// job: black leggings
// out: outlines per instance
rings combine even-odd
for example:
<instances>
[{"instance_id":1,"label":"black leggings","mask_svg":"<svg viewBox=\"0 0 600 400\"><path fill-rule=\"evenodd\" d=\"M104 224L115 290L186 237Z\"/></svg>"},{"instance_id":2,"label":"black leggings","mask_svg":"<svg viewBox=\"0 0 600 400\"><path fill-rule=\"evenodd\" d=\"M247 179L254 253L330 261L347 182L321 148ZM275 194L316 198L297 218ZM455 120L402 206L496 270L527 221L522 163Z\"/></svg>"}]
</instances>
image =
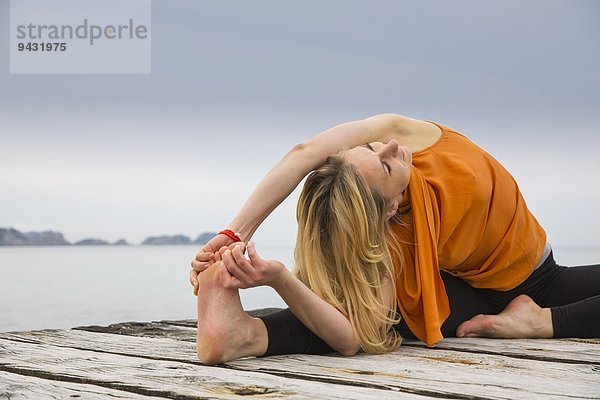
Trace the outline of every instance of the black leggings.
<instances>
[{"instance_id":1,"label":"black leggings","mask_svg":"<svg viewBox=\"0 0 600 400\"><path fill-rule=\"evenodd\" d=\"M463 322L479 314L497 314L503 310L512 299L522 294L530 296L539 306L551 309L554 337L559 338L567 337L596 338L600 337L600 265L565 267L557 265L551 253L542 265L537 268L528 279L514 289L507 291L473 288L463 281L445 272L441 273L450 304L450 315L443 324L441 330L444 337L454 337L458 326ZM287 354L299 353L306 354L322 354L334 351L326 343L307 328L300 321L288 308L276 313L261 317L266 326L269 340L266 355ZM403 320L393 327L405 338L415 338Z\"/></svg>"}]
</instances>

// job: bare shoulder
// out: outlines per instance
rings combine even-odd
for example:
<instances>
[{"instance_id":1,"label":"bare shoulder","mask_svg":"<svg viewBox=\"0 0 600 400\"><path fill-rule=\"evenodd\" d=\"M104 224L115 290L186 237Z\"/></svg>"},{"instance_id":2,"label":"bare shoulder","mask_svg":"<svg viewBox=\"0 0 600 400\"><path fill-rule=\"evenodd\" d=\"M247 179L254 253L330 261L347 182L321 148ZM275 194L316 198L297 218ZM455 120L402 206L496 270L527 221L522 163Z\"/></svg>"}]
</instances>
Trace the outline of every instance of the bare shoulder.
<instances>
[{"instance_id":1,"label":"bare shoulder","mask_svg":"<svg viewBox=\"0 0 600 400\"><path fill-rule=\"evenodd\" d=\"M364 120L379 125L381 132L387 132L383 140L388 141L395 138L400 144L408 147L413 152L419 151L436 143L439 139L442 133L440 128L431 122L415 119L398 114L390 113L385 113L372 116Z\"/></svg>"}]
</instances>

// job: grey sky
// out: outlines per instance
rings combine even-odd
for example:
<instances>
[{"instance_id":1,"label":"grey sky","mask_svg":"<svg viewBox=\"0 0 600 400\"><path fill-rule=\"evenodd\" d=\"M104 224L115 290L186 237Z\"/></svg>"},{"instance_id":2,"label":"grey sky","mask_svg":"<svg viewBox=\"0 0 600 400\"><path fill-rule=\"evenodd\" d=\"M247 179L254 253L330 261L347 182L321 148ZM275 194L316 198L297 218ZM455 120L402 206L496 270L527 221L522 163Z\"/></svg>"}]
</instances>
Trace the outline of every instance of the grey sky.
<instances>
[{"instance_id":1,"label":"grey sky","mask_svg":"<svg viewBox=\"0 0 600 400\"><path fill-rule=\"evenodd\" d=\"M72 241L92 236L138 242L148 235L184 233L191 236L224 227L265 172L293 145L335 124L387 111L439 122L463 132L503 162L516 177L531 208L547 230L552 243L566 245L600 245L596 230L600 223L600 203L598 147L600 91L600 4L595 1L305 1L163 1L152 1L152 75L9 75L8 32L0 36L0 225L21 228L50 228L62 231ZM256 236L257 242L289 246L295 237L294 199L289 199ZM9 1L0 0L0 26L9 25Z\"/></svg>"}]
</instances>

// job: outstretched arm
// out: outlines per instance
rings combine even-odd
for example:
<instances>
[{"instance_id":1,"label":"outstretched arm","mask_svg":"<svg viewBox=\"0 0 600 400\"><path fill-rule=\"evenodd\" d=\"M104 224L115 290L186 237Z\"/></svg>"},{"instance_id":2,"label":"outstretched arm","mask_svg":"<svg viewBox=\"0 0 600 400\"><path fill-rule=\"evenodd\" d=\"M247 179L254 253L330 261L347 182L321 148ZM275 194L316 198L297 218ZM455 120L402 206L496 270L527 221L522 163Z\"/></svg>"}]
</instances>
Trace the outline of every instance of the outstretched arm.
<instances>
[{"instance_id":1,"label":"outstretched arm","mask_svg":"<svg viewBox=\"0 0 600 400\"><path fill-rule=\"evenodd\" d=\"M264 260L258 256L252 242L247 248L249 260L244 257L241 246L236 247L232 250L227 250L223 255L223 265L219 271L221 281L226 288L244 288L267 285L275 289L291 310L305 326L322 339L333 349L344 355L355 355L360 349L360 345L349 321L341 312L315 294L288 270L281 262L274 260Z\"/></svg>"},{"instance_id":2,"label":"outstretched arm","mask_svg":"<svg viewBox=\"0 0 600 400\"><path fill-rule=\"evenodd\" d=\"M361 145L368 142L378 141L385 142L397 136L397 132L405 128L409 119L396 114L381 114L361 120L344 123L325 130L304 143L297 145L286 154L262 180L247 200L237 215L227 227L240 234L241 241L248 242L258 227L277 206L282 203L307 175L322 164L328 156L335 154L340 151Z\"/></svg>"},{"instance_id":3,"label":"outstretched arm","mask_svg":"<svg viewBox=\"0 0 600 400\"><path fill-rule=\"evenodd\" d=\"M235 217L227 227L238 234L242 242L248 242L256 230L275 208L285 200L305 177L324 162L327 157L344 150L370 142L387 142L393 138L397 138L410 129L411 124L416 121L396 114L380 114L371 117L334 126L318 134L304 143L294 146L267 174L252 193ZM200 272L208 266L209 256L223 247L232 243L226 236L219 235L219 239L211 240L198 254L194 268Z\"/></svg>"},{"instance_id":4,"label":"outstretched arm","mask_svg":"<svg viewBox=\"0 0 600 400\"><path fill-rule=\"evenodd\" d=\"M325 130L307 141L292 148L266 175L252 193L235 217L227 227L237 233L243 242L248 242L258 227L279 204L281 204L307 175L322 164L328 156L335 154L340 151L374 141L387 142L391 139L401 137L412 128L415 120L395 114L380 114L365 119L344 123ZM221 247L229 245L234 241L224 235L218 235L213 238L197 253L196 258L192 262L193 269L190 274L190 282L193 286L196 295L198 284L196 276L214 262L214 255Z\"/></svg>"},{"instance_id":5,"label":"outstretched arm","mask_svg":"<svg viewBox=\"0 0 600 400\"><path fill-rule=\"evenodd\" d=\"M313 292L287 269L281 262L274 260L264 260L257 253L253 243L247 245L249 260L244 257L242 244L230 250L225 251L223 255L223 265L219 271L221 281L226 288L246 288L264 285L270 286L275 289L291 310L305 326L322 339L333 349L344 355L354 355L361 349L360 344L349 320L337 309ZM391 280L386 280L383 289L383 299L388 309L392 309L394 303L395 287Z\"/></svg>"}]
</instances>

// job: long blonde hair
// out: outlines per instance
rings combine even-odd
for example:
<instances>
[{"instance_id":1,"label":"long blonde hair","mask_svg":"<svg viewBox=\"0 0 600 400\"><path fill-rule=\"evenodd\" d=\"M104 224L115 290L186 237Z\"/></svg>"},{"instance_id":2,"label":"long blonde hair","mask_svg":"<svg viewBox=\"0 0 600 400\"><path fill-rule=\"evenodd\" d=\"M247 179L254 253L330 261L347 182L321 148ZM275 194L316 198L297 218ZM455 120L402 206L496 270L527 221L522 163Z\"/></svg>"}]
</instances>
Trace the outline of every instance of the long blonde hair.
<instances>
[{"instance_id":1,"label":"long blonde hair","mask_svg":"<svg viewBox=\"0 0 600 400\"><path fill-rule=\"evenodd\" d=\"M342 154L327 157L326 162L307 177L297 205L298 234L295 251L295 275L314 292L341 312L349 319L362 349L367 353L378 354L395 350L400 346L401 338L390 326L400 321L395 312L397 305L395 292L393 310L388 310L383 297L382 287L388 278L395 285L395 272L389 247L399 251L385 217L388 201L381 193L369 187L365 179L355 166L344 162Z\"/></svg>"}]
</instances>

